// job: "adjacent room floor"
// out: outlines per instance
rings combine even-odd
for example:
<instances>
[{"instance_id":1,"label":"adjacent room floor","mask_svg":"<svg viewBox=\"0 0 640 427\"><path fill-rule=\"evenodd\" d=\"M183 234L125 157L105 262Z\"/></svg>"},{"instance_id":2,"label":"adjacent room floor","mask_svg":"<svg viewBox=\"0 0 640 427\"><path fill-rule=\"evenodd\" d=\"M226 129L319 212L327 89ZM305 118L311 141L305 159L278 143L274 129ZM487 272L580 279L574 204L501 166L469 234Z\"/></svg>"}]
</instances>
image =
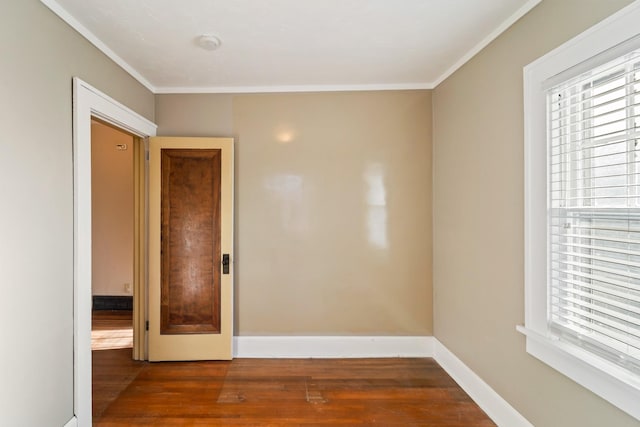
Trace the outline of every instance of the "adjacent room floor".
<instances>
[{"instance_id":1,"label":"adjacent room floor","mask_svg":"<svg viewBox=\"0 0 640 427\"><path fill-rule=\"evenodd\" d=\"M131 361L131 346L122 348L127 319L131 326L130 313L116 315L105 313L94 314L94 325L101 331L102 343L93 352L94 426L162 425L169 426L317 426L321 425L442 426L491 426L495 425L456 383L430 358L392 359L238 359L228 362L180 362L152 363ZM107 323L113 322L113 334L107 339ZM105 350L108 339L117 348Z\"/></svg>"}]
</instances>

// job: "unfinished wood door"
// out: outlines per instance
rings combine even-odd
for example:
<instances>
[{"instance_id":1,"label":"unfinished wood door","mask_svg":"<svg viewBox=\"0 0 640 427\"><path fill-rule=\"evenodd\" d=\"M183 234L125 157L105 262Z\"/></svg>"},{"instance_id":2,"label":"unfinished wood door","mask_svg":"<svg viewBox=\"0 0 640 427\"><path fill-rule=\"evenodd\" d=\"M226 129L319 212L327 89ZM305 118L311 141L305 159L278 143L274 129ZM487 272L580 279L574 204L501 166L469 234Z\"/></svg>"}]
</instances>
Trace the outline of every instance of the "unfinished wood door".
<instances>
[{"instance_id":1,"label":"unfinished wood door","mask_svg":"<svg viewBox=\"0 0 640 427\"><path fill-rule=\"evenodd\" d=\"M232 274L233 140L229 138L189 138L158 137L150 139L149 214L149 361L189 360L227 360L232 358L232 309L233 305Z\"/></svg>"}]
</instances>

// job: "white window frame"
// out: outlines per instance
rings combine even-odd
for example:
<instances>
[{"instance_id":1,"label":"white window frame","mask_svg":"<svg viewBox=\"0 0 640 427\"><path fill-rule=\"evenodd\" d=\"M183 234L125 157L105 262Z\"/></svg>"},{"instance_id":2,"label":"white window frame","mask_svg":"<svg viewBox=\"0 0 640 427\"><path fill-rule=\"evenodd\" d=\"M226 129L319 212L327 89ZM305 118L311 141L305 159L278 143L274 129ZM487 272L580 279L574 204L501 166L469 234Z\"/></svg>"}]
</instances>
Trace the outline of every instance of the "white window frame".
<instances>
[{"instance_id":1,"label":"white window frame","mask_svg":"<svg viewBox=\"0 0 640 427\"><path fill-rule=\"evenodd\" d=\"M516 328L526 336L526 351L640 421L640 377L624 369L606 361L579 347L558 340L548 331L547 312L547 157L546 88L555 77L561 74L568 79L571 72L580 73L624 54L620 45L640 35L640 0L638 0L524 68L525 212L525 324Z\"/></svg>"}]
</instances>

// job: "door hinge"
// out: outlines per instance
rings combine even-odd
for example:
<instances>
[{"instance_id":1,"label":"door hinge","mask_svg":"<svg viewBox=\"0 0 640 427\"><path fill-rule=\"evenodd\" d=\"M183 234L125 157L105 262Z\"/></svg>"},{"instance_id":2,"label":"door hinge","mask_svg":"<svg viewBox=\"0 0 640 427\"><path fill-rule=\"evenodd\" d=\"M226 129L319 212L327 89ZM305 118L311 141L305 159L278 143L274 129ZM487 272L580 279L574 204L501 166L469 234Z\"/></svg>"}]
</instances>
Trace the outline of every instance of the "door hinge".
<instances>
[{"instance_id":1,"label":"door hinge","mask_svg":"<svg viewBox=\"0 0 640 427\"><path fill-rule=\"evenodd\" d=\"M147 332L149 329L149 322L148 319L145 323L145 326Z\"/></svg>"}]
</instances>

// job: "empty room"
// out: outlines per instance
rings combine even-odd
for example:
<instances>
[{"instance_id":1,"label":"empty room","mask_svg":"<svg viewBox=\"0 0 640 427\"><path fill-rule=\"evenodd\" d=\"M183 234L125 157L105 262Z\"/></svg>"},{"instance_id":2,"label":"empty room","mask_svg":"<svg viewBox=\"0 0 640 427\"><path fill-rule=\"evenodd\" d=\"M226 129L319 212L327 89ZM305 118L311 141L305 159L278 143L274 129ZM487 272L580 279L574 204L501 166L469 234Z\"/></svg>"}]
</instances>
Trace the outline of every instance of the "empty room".
<instances>
[{"instance_id":1,"label":"empty room","mask_svg":"<svg viewBox=\"0 0 640 427\"><path fill-rule=\"evenodd\" d=\"M0 17L1 87L0 193L1 353L0 422L2 426L70 427L147 425L240 426L368 425L393 426L640 426L640 28L640 0L273 0L108 1L98 0L4 0Z\"/></svg>"}]
</instances>

